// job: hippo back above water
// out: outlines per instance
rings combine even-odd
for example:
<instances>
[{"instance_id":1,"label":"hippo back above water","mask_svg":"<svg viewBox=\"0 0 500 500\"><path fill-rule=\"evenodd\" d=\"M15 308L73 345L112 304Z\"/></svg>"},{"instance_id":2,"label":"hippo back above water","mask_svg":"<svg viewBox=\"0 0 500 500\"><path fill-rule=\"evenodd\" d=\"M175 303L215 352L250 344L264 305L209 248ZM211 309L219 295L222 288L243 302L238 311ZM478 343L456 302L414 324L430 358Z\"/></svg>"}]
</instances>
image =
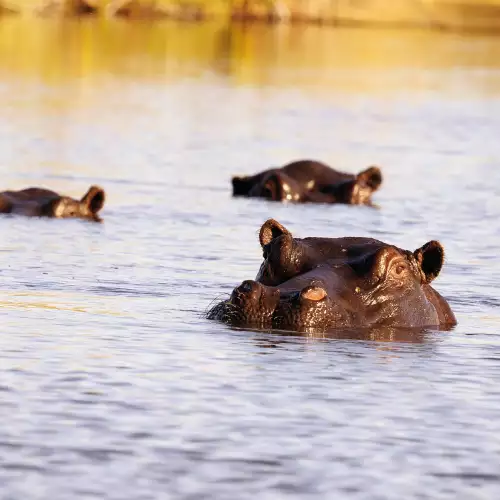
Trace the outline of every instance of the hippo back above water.
<instances>
[{"instance_id":1,"label":"hippo back above water","mask_svg":"<svg viewBox=\"0 0 500 500\"><path fill-rule=\"evenodd\" d=\"M264 259L255 279L245 281L233 291L229 299L214 306L208 313L208 318L220 320L233 326L300 331L327 331L340 328L387 327L448 327L456 324L456 319L447 302L430 284L438 275L444 262L444 249L438 241L430 241L413 252L371 238L294 238L290 232L275 220L270 219L262 226L259 237Z\"/></svg>"},{"instance_id":2,"label":"hippo back above water","mask_svg":"<svg viewBox=\"0 0 500 500\"><path fill-rule=\"evenodd\" d=\"M232 177L233 196L259 197L275 201L358 204L370 205L372 193L378 189L382 182L382 175L379 167L373 166L355 175L338 171L321 162L310 160L300 160L286 165L280 168L269 169L252 176Z\"/></svg>"},{"instance_id":3,"label":"hippo back above water","mask_svg":"<svg viewBox=\"0 0 500 500\"><path fill-rule=\"evenodd\" d=\"M6 191L0 192L0 213L16 214L20 215L40 217L69 218L81 218L100 222L101 220L97 213L103 208L105 200L105 193L103 189L97 186L91 186L85 195L79 200L67 196L61 195L56 192L42 188L29 188L17 191Z\"/></svg>"}]
</instances>

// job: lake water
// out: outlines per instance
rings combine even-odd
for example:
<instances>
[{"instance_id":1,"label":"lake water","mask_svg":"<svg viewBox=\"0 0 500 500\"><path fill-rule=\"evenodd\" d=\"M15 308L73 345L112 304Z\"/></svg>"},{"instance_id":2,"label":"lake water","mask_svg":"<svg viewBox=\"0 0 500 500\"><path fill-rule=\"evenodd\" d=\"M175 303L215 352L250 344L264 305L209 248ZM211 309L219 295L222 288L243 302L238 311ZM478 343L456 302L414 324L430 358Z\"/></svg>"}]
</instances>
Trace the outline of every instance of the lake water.
<instances>
[{"instance_id":1,"label":"lake water","mask_svg":"<svg viewBox=\"0 0 500 500\"><path fill-rule=\"evenodd\" d=\"M497 259L500 240L500 43L494 38L414 32L255 27L230 31L219 25L140 24L88 22L80 23L9 19L0 23L0 170L3 189L40 185L80 197L93 182L104 186L108 195L101 224L1 216L0 335L0 498L5 499L317 499L494 499L500 497L500 267ZM435 287L449 299L460 323L452 332L427 331L410 339L359 332L351 338L296 336L237 330L203 319L210 302L257 272L262 257L256 233L266 218L275 217L297 236L370 236L413 250L432 238L442 241L448 258ZM382 165L385 181L375 198L381 210L343 206L300 206L230 198L230 175L244 174L304 157L316 158L353 173L373 163Z\"/></svg>"}]
</instances>

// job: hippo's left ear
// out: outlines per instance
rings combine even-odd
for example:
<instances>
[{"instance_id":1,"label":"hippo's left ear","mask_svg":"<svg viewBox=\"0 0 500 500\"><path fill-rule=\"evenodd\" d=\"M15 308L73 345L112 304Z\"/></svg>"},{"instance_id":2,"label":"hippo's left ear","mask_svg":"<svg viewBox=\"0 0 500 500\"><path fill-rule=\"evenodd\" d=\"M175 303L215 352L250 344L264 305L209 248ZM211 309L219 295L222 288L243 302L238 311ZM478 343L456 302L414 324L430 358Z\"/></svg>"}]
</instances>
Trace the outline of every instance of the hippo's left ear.
<instances>
[{"instance_id":1,"label":"hippo's left ear","mask_svg":"<svg viewBox=\"0 0 500 500\"><path fill-rule=\"evenodd\" d=\"M357 180L367 185L374 191L378 189L382 183L382 176L381 169L376 166L372 166L367 169L361 172L357 176Z\"/></svg>"},{"instance_id":2,"label":"hippo's left ear","mask_svg":"<svg viewBox=\"0 0 500 500\"><path fill-rule=\"evenodd\" d=\"M105 191L101 187L97 186L91 186L86 194L82 197L81 202L82 204L86 205L93 214L97 214L102 208L104 204L105 200Z\"/></svg>"},{"instance_id":3,"label":"hippo's left ear","mask_svg":"<svg viewBox=\"0 0 500 500\"><path fill-rule=\"evenodd\" d=\"M266 245L276 238L284 234L292 236L290 232L283 226L280 223L273 219L268 219L262 226L259 233L259 240L262 247Z\"/></svg>"},{"instance_id":4,"label":"hippo's left ear","mask_svg":"<svg viewBox=\"0 0 500 500\"><path fill-rule=\"evenodd\" d=\"M430 241L414 252L414 256L416 260L421 273L422 282L427 284L433 281L438 275L444 263L444 249L440 242L434 240Z\"/></svg>"}]
</instances>

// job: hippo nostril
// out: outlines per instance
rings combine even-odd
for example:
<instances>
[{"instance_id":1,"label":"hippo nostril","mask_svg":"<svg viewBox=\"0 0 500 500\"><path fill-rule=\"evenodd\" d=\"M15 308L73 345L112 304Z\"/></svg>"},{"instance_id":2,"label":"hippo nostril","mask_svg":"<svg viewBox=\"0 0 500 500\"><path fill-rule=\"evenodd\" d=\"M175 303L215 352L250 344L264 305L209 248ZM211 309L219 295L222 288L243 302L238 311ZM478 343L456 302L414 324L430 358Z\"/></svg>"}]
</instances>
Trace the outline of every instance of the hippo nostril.
<instances>
[{"instance_id":1,"label":"hippo nostril","mask_svg":"<svg viewBox=\"0 0 500 500\"><path fill-rule=\"evenodd\" d=\"M261 285L253 280L245 280L235 291L236 293L242 296L256 300L260 297L261 289Z\"/></svg>"},{"instance_id":2,"label":"hippo nostril","mask_svg":"<svg viewBox=\"0 0 500 500\"><path fill-rule=\"evenodd\" d=\"M302 290L300 295L301 299L304 299L314 301L321 301L327 296L327 292L322 287L318 286L309 286Z\"/></svg>"},{"instance_id":3,"label":"hippo nostril","mask_svg":"<svg viewBox=\"0 0 500 500\"><path fill-rule=\"evenodd\" d=\"M247 293L252 291L254 287L254 282L253 282L249 280L245 280L238 288L238 290L244 293Z\"/></svg>"}]
</instances>

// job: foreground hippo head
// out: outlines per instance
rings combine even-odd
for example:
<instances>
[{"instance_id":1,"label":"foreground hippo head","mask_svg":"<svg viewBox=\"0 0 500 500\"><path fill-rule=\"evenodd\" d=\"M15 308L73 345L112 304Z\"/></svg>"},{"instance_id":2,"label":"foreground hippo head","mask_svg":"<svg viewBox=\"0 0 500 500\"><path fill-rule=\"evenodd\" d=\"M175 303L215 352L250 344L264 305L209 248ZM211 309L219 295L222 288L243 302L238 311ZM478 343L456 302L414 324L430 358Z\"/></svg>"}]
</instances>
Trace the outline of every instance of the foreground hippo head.
<instances>
[{"instance_id":1,"label":"foreground hippo head","mask_svg":"<svg viewBox=\"0 0 500 500\"><path fill-rule=\"evenodd\" d=\"M82 218L100 222L101 220L98 214L104 205L105 199L105 193L103 189L98 186L91 186L84 196L79 200L42 188L29 188L18 191L5 191L0 193L0 213L7 213L24 215L29 216L36 216L60 218Z\"/></svg>"},{"instance_id":2,"label":"foreground hippo head","mask_svg":"<svg viewBox=\"0 0 500 500\"><path fill-rule=\"evenodd\" d=\"M302 331L326 331L338 328L386 326L391 327L443 327L456 324L455 317L446 300L429 285L438 276L444 261L444 249L438 241L431 241L412 252L370 238L294 238L290 232L271 218L261 227L259 239L263 250L264 260L255 279L245 281L233 291L229 299L214 306L208 313L208 318L221 320L233 326Z\"/></svg>"},{"instance_id":3,"label":"foreground hippo head","mask_svg":"<svg viewBox=\"0 0 500 500\"><path fill-rule=\"evenodd\" d=\"M272 201L281 201L355 204L371 205L371 195L380 187L382 181L382 174L380 168L376 166L372 166L356 175L340 172L335 170L323 163L311 160L301 160L281 167L267 170L252 176L236 176L232 178L233 196L259 197Z\"/></svg>"}]
</instances>

